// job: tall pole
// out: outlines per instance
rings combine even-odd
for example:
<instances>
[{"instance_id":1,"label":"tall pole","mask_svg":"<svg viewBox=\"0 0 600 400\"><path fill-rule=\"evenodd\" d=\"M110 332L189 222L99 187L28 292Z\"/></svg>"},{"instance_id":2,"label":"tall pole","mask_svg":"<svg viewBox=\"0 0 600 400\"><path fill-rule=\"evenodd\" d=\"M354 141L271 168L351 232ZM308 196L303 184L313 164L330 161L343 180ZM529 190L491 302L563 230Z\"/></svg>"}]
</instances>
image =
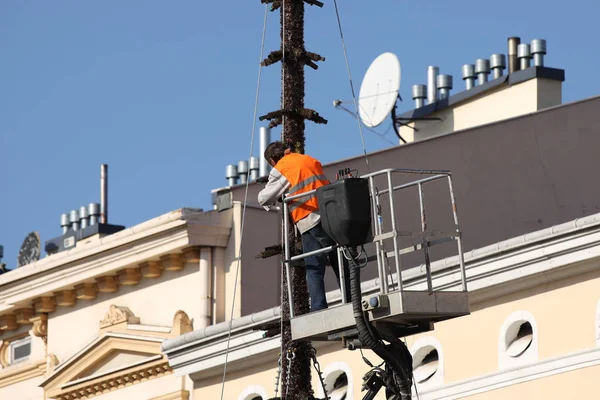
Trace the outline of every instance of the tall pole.
<instances>
[{"instance_id":1,"label":"tall pole","mask_svg":"<svg viewBox=\"0 0 600 400\"><path fill-rule=\"evenodd\" d=\"M305 64L317 70L316 61L325 61L320 55L306 51L304 45L304 11L305 3L322 7L324 3L314 0L261 0L261 3L271 4L271 11L280 10L280 24L281 49L273 52L261 63L264 67L282 61L282 86L281 109L260 117L261 121L266 119L270 121L269 129L282 124L281 140L290 146L293 152L304 154L305 148L305 119L311 120L316 123L328 123L317 112L304 107L305 86L304 71ZM283 330L281 334L283 348L282 361L282 396L287 400L304 400L314 397L311 384L310 353L311 343L304 341L291 341L289 303L286 274L282 272L283 277L281 315L283 321ZM309 312L309 299L304 266L293 266L291 276L294 298L292 299L295 315L301 315ZM294 227L290 226L289 232L291 255L302 253L300 237L296 236ZM286 357L289 351L293 352L293 357Z\"/></svg>"}]
</instances>

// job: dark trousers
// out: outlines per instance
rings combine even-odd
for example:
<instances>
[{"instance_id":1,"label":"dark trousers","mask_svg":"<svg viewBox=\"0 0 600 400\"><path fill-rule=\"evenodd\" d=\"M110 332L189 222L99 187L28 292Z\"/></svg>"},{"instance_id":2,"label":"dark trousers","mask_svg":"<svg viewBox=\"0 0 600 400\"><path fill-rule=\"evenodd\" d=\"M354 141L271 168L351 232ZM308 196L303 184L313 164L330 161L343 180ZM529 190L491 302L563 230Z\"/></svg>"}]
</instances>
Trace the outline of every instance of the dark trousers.
<instances>
[{"instance_id":1,"label":"dark trousers","mask_svg":"<svg viewBox=\"0 0 600 400\"><path fill-rule=\"evenodd\" d=\"M327 262L331 265L337 278L338 286L340 281L337 252L338 251L334 250L330 252L304 258L306 273L307 284L310 296L311 312L328 308L325 292L324 278ZM337 244L327 235L320 222L319 224L302 234L302 244L304 253L309 252ZM350 302L350 276L348 264L348 260L343 258L345 281L346 298Z\"/></svg>"}]
</instances>

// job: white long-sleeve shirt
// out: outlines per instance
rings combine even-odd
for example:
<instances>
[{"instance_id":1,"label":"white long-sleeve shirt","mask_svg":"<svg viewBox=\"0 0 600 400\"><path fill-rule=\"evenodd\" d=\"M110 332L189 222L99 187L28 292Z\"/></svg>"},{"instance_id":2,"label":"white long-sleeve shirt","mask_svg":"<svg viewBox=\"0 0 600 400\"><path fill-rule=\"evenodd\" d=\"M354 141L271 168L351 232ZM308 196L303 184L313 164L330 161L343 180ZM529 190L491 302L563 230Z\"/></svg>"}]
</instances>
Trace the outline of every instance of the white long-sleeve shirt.
<instances>
[{"instance_id":1,"label":"white long-sleeve shirt","mask_svg":"<svg viewBox=\"0 0 600 400\"><path fill-rule=\"evenodd\" d=\"M259 192L258 197L258 201L267 211L271 207L276 204L277 200L290 189L290 183L276 168L272 168L269 174L268 181L264 189ZM320 222L320 216L317 212L313 212L297 222L296 225L301 234L309 230L315 226Z\"/></svg>"}]
</instances>

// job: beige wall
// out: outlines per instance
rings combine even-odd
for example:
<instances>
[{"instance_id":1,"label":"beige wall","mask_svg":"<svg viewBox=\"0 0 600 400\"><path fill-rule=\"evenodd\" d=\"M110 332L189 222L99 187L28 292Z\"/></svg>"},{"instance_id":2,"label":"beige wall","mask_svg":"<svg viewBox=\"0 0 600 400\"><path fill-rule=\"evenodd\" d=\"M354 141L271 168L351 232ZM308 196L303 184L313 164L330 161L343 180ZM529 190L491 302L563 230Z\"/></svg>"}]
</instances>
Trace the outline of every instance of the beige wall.
<instances>
[{"instance_id":1,"label":"beige wall","mask_svg":"<svg viewBox=\"0 0 600 400\"><path fill-rule=\"evenodd\" d=\"M44 400L43 390L38 385L43 381L44 377L42 375L37 377L33 378L16 383L12 385L0 388L0 399L5 400Z\"/></svg>"},{"instance_id":2,"label":"beige wall","mask_svg":"<svg viewBox=\"0 0 600 400\"><path fill-rule=\"evenodd\" d=\"M600 373L600 366L592 366L594 367L583 368L514 385L495 390L485 392L463 398L471 400L491 400L524 399L533 400L538 399L542 400L553 399L593 399L598 398L598 389L597 380Z\"/></svg>"},{"instance_id":3,"label":"beige wall","mask_svg":"<svg viewBox=\"0 0 600 400\"><path fill-rule=\"evenodd\" d=\"M121 286L116 293L98 293L96 300L79 300L74 307L59 307L56 312L49 315L48 326L48 351L56 355L61 363L83 348L98 336L99 328L99 323L104 317L112 304L127 307L140 319L141 324L170 327L173 323L173 318L177 310L182 310L187 313L190 318L198 320L199 316L199 308L198 289L200 276L198 272L198 264L187 263L182 271L164 271L161 277L153 279L143 278L137 286Z\"/></svg>"},{"instance_id":4,"label":"beige wall","mask_svg":"<svg viewBox=\"0 0 600 400\"><path fill-rule=\"evenodd\" d=\"M539 78L508 86L504 85L452 107L439 111L427 117L440 117L442 121L417 121L410 124L417 132L407 127L400 127L400 135L409 142L416 140L422 140L436 135L460 130L522 115L537 111L545 108L561 104L562 98L562 82Z\"/></svg>"}]
</instances>

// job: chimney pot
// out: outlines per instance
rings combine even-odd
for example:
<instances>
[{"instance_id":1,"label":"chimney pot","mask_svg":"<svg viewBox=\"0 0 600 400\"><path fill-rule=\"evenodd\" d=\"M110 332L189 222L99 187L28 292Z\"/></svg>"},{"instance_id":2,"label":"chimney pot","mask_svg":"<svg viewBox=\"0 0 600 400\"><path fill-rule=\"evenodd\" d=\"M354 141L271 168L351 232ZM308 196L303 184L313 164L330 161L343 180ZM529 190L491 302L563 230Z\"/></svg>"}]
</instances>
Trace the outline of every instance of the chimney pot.
<instances>
[{"instance_id":1,"label":"chimney pot","mask_svg":"<svg viewBox=\"0 0 600 400\"><path fill-rule=\"evenodd\" d=\"M488 75L490 72L490 65L489 60L485 59L477 59L475 63L475 73L477 74L478 78L478 85L480 85L486 82L487 82Z\"/></svg>"},{"instance_id":2,"label":"chimney pot","mask_svg":"<svg viewBox=\"0 0 600 400\"><path fill-rule=\"evenodd\" d=\"M506 67L506 59L504 54L493 54L490 58L490 67L493 72L494 79L498 79L499 78L503 75L503 71Z\"/></svg>"},{"instance_id":3,"label":"chimney pot","mask_svg":"<svg viewBox=\"0 0 600 400\"><path fill-rule=\"evenodd\" d=\"M79 214L80 224L81 229L85 229L88 225L88 218L89 216L87 207L83 206L81 206L79 210Z\"/></svg>"},{"instance_id":4,"label":"chimney pot","mask_svg":"<svg viewBox=\"0 0 600 400\"><path fill-rule=\"evenodd\" d=\"M98 224L99 220L100 212L100 204L96 203L90 203L88 206L89 222L89 226L92 226Z\"/></svg>"},{"instance_id":5,"label":"chimney pot","mask_svg":"<svg viewBox=\"0 0 600 400\"><path fill-rule=\"evenodd\" d=\"M451 75L446 75L442 74L437 76L437 86L439 89L439 98L442 99L449 97L449 93L452 88L453 84L453 80Z\"/></svg>"},{"instance_id":6,"label":"chimney pot","mask_svg":"<svg viewBox=\"0 0 600 400\"><path fill-rule=\"evenodd\" d=\"M466 90L471 90L474 86L474 81L476 76L475 73L475 68L474 64L465 64L462 68L462 78L466 83Z\"/></svg>"},{"instance_id":7,"label":"chimney pot","mask_svg":"<svg viewBox=\"0 0 600 400\"><path fill-rule=\"evenodd\" d=\"M259 167L260 169L259 163L259 159L256 157L251 157L250 160L249 168L250 174L249 179L252 181L256 180L259 176Z\"/></svg>"},{"instance_id":8,"label":"chimney pot","mask_svg":"<svg viewBox=\"0 0 600 400\"><path fill-rule=\"evenodd\" d=\"M62 214L61 215L61 225L63 233L64 234L66 233L71 225L69 214L65 213L64 213Z\"/></svg>"},{"instance_id":9,"label":"chimney pot","mask_svg":"<svg viewBox=\"0 0 600 400\"><path fill-rule=\"evenodd\" d=\"M520 37L509 37L508 40L508 73L510 74L519 70L519 66L517 54L518 50L517 49L520 42Z\"/></svg>"},{"instance_id":10,"label":"chimney pot","mask_svg":"<svg viewBox=\"0 0 600 400\"><path fill-rule=\"evenodd\" d=\"M427 89L426 85L418 84L416 84L412 86L412 99L415 100L415 108L419 108L423 107L424 103L424 101L427 97Z\"/></svg>"},{"instance_id":11,"label":"chimney pot","mask_svg":"<svg viewBox=\"0 0 600 400\"><path fill-rule=\"evenodd\" d=\"M271 143L270 128L266 127L260 127L260 144L259 167L259 176L263 177L269 174L270 169L270 165L268 163L264 158L264 153L269 144Z\"/></svg>"},{"instance_id":12,"label":"chimney pot","mask_svg":"<svg viewBox=\"0 0 600 400\"><path fill-rule=\"evenodd\" d=\"M248 172L248 162L244 160L242 160L238 162L238 166L237 168L240 179L240 183L245 183L247 182Z\"/></svg>"},{"instance_id":13,"label":"chimney pot","mask_svg":"<svg viewBox=\"0 0 600 400\"><path fill-rule=\"evenodd\" d=\"M529 44L520 44L518 47L518 56L520 63L520 69L522 70L526 69L530 67L530 59L532 58Z\"/></svg>"},{"instance_id":14,"label":"chimney pot","mask_svg":"<svg viewBox=\"0 0 600 400\"><path fill-rule=\"evenodd\" d=\"M238 174L236 165L231 164L226 167L226 179L228 179L228 184L231 186L235 185L237 180Z\"/></svg>"},{"instance_id":15,"label":"chimney pot","mask_svg":"<svg viewBox=\"0 0 600 400\"><path fill-rule=\"evenodd\" d=\"M79 214L77 210L72 210L70 213L70 220L72 227L74 231L78 231L79 229Z\"/></svg>"},{"instance_id":16,"label":"chimney pot","mask_svg":"<svg viewBox=\"0 0 600 400\"><path fill-rule=\"evenodd\" d=\"M534 39L531 43L531 54L533 54L534 62L534 66L544 66L544 56L546 53L546 40L542 39Z\"/></svg>"},{"instance_id":17,"label":"chimney pot","mask_svg":"<svg viewBox=\"0 0 600 400\"><path fill-rule=\"evenodd\" d=\"M427 70L428 81L427 84L427 94L428 104L434 104L437 100L437 93L436 80L439 73L439 67L435 66L429 66Z\"/></svg>"}]
</instances>

